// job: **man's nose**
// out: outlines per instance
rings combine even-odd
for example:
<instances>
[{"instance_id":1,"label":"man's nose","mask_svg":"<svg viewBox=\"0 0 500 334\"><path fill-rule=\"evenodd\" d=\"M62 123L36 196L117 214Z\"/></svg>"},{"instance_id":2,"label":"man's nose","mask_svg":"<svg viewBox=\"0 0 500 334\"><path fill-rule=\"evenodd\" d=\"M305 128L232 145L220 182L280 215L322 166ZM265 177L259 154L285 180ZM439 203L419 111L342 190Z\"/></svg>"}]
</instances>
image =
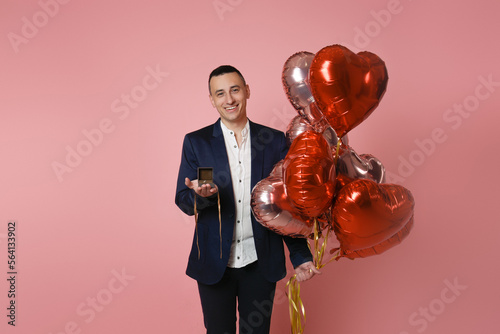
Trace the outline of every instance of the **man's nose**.
<instances>
[{"instance_id":1,"label":"man's nose","mask_svg":"<svg viewBox=\"0 0 500 334\"><path fill-rule=\"evenodd\" d=\"M227 94L227 98L226 102L229 104L232 104L234 102L234 98L233 98L232 94L228 93L230 94Z\"/></svg>"}]
</instances>

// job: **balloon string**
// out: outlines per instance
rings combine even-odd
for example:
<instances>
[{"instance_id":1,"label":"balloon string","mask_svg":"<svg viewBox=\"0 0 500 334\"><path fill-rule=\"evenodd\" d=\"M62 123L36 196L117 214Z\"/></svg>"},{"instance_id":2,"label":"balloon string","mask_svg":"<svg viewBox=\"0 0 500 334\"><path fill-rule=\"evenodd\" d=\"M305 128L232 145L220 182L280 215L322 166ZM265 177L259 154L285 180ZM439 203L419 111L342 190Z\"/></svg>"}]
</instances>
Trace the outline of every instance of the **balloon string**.
<instances>
[{"instance_id":1,"label":"balloon string","mask_svg":"<svg viewBox=\"0 0 500 334\"><path fill-rule=\"evenodd\" d=\"M220 248L220 259L222 259L222 240L221 217L221 210L220 197L219 192L217 192L218 206L219 225L219 230Z\"/></svg>"},{"instance_id":2,"label":"balloon string","mask_svg":"<svg viewBox=\"0 0 500 334\"><path fill-rule=\"evenodd\" d=\"M197 208L196 193L194 193L194 211L195 221L196 241L198 253L198 261L200 258L200 249L199 245L198 228L198 217ZM217 191L218 208L219 228L220 249L220 257L222 260L222 234L221 213L221 209L220 196L218 192Z\"/></svg>"},{"instance_id":3,"label":"balloon string","mask_svg":"<svg viewBox=\"0 0 500 334\"><path fill-rule=\"evenodd\" d=\"M335 167L337 168L337 163L339 158L339 154L341 142L340 138L337 142L336 149L336 154L334 162Z\"/></svg>"},{"instance_id":4,"label":"balloon string","mask_svg":"<svg viewBox=\"0 0 500 334\"><path fill-rule=\"evenodd\" d=\"M296 275L293 275L287 283L286 285L288 289L287 295L289 300L289 308L291 327L292 334L302 334L304 330L304 327L306 319L305 309L302 301L300 295L300 283L296 279Z\"/></svg>"},{"instance_id":5,"label":"balloon string","mask_svg":"<svg viewBox=\"0 0 500 334\"><path fill-rule=\"evenodd\" d=\"M321 260L321 254L319 246L319 241L320 233L317 218L314 218L314 223L313 227L314 231L314 242L315 250L314 248L315 253L315 257L314 261L315 267L319 269L319 265Z\"/></svg>"},{"instance_id":6,"label":"balloon string","mask_svg":"<svg viewBox=\"0 0 500 334\"><path fill-rule=\"evenodd\" d=\"M319 269L323 268L327 264L339 256L336 255L327 262L323 264L323 259L326 252L326 248L328 243L328 239L331 231L331 224L328 224L328 228L326 229L326 233L323 237L323 242L322 240L321 246L319 240L321 236L320 226L316 218L314 220L314 227L313 225L314 233L314 263L316 268Z\"/></svg>"},{"instance_id":7,"label":"balloon string","mask_svg":"<svg viewBox=\"0 0 500 334\"><path fill-rule=\"evenodd\" d=\"M197 204L196 193L194 193L194 209L195 223L196 241L198 253L198 261L200 258L200 249L199 245L198 228L198 221Z\"/></svg>"},{"instance_id":8,"label":"balloon string","mask_svg":"<svg viewBox=\"0 0 500 334\"><path fill-rule=\"evenodd\" d=\"M288 292L290 321L292 334L303 334L305 325L306 317L305 308L300 296L300 284L296 279L296 275L293 275L287 283ZM340 252L338 252L327 262L323 264L323 258L326 250L328 239L331 229L331 224L328 224L328 228L324 237L324 239L320 246L319 240L321 236L320 226L316 218L314 220L314 232L313 236L315 249L310 253L314 253L314 264L317 269L320 269L333 260L338 258ZM309 249L311 249L310 245L308 242Z\"/></svg>"}]
</instances>

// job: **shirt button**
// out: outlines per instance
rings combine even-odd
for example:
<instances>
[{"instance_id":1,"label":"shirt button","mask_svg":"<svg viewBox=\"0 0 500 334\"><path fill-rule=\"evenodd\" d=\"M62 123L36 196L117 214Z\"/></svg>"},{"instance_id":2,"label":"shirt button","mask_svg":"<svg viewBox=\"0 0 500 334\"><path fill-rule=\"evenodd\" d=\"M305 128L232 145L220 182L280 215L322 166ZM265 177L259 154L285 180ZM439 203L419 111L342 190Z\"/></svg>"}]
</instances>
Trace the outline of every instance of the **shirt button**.
<instances>
[{"instance_id":1,"label":"shirt button","mask_svg":"<svg viewBox=\"0 0 500 334\"><path fill-rule=\"evenodd\" d=\"M233 133L231 130L230 134L232 135Z\"/></svg>"},{"instance_id":2,"label":"shirt button","mask_svg":"<svg viewBox=\"0 0 500 334\"><path fill-rule=\"evenodd\" d=\"M239 260L240 258L238 255L237 259Z\"/></svg>"},{"instance_id":3,"label":"shirt button","mask_svg":"<svg viewBox=\"0 0 500 334\"><path fill-rule=\"evenodd\" d=\"M240 220L238 220L237 223L240 223Z\"/></svg>"},{"instance_id":4,"label":"shirt button","mask_svg":"<svg viewBox=\"0 0 500 334\"><path fill-rule=\"evenodd\" d=\"M239 180L240 184L242 181L243 180Z\"/></svg>"},{"instance_id":5,"label":"shirt button","mask_svg":"<svg viewBox=\"0 0 500 334\"><path fill-rule=\"evenodd\" d=\"M241 161L239 161L239 164L241 164Z\"/></svg>"},{"instance_id":6,"label":"shirt button","mask_svg":"<svg viewBox=\"0 0 500 334\"><path fill-rule=\"evenodd\" d=\"M234 148L237 148L236 144L235 146L234 144Z\"/></svg>"},{"instance_id":7,"label":"shirt button","mask_svg":"<svg viewBox=\"0 0 500 334\"><path fill-rule=\"evenodd\" d=\"M240 240L237 240L238 243L240 243Z\"/></svg>"},{"instance_id":8,"label":"shirt button","mask_svg":"<svg viewBox=\"0 0 500 334\"><path fill-rule=\"evenodd\" d=\"M238 200L238 203L241 203L241 200Z\"/></svg>"}]
</instances>

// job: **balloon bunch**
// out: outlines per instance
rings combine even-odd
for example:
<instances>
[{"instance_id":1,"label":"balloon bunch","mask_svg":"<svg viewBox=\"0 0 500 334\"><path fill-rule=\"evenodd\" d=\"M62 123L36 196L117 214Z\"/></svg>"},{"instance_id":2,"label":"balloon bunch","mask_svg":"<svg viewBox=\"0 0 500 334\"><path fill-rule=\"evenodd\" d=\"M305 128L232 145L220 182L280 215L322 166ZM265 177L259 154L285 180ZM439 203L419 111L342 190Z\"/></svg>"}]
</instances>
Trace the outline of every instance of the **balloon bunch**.
<instances>
[{"instance_id":1,"label":"balloon bunch","mask_svg":"<svg viewBox=\"0 0 500 334\"><path fill-rule=\"evenodd\" d=\"M252 191L252 208L255 218L263 225L283 235L315 239L315 248L319 248L318 237L324 229L327 234L333 230L341 246L330 251L338 255L334 258L346 257L352 259L379 254L400 243L409 233L413 225L414 200L410 191L399 185L385 183L385 168L377 158L369 154L358 155L348 143L347 133L366 119L378 105L386 90L388 78L385 63L376 55L366 51L355 54L342 45L330 45L315 54L308 52L299 52L291 56L285 63L282 74L284 90L289 100L299 115L292 119L286 132L289 149L287 156L276 165L270 176L257 184ZM323 253L316 249L315 264L319 269Z\"/></svg>"},{"instance_id":2,"label":"balloon bunch","mask_svg":"<svg viewBox=\"0 0 500 334\"><path fill-rule=\"evenodd\" d=\"M286 131L287 141L290 145L287 157L277 164L269 177L258 183L252 191L252 207L254 215L261 224L281 234L296 237L312 237L314 220L320 221L320 229L332 227L340 243L340 256L354 258L378 254L398 244L409 232L412 226L414 201L410 191L399 185L385 184L385 170L380 160L369 154L358 155L348 144L347 133L367 118L378 105L386 90L388 76L384 62L376 55L366 51L355 54L342 45L331 45L322 49L317 53L299 52L291 56L285 63L282 75L283 85L287 96L299 115L292 119Z\"/></svg>"}]
</instances>

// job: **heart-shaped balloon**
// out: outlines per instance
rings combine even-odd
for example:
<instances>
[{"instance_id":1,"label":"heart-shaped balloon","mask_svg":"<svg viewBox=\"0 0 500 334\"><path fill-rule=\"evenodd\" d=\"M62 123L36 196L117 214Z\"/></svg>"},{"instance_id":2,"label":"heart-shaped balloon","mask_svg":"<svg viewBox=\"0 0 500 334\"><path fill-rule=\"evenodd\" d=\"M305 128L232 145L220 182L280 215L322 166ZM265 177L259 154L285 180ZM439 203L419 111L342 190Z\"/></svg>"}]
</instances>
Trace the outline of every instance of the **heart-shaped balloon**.
<instances>
[{"instance_id":1,"label":"heart-shaped balloon","mask_svg":"<svg viewBox=\"0 0 500 334\"><path fill-rule=\"evenodd\" d=\"M385 63L376 55L367 51L356 54L345 47L340 45L331 45L320 50L315 56L310 66L309 77L309 82L315 102L339 137L341 137L358 125L371 114L378 105L386 89L388 78Z\"/></svg>"},{"instance_id":2,"label":"heart-shaped balloon","mask_svg":"<svg viewBox=\"0 0 500 334\"><path fill-rule=\"evenodd\" d=\"M307 131L314 131L313 127L310 124L306 119L299 115L296 115L290 122L286 130L285 135L288 147L289 146L290 147L295 138L301 134Z\"/></svg>"},{"instance_id":3,"label":"heart-shaped balloon","mask_svg":"<svg viewBox=\"0 0 500 334\"><path fill-rule=\"evenodd\" d=\"M312 61L315 55L310 52L301 51L294 54L288 58L284 65L282 73L282 79L283 87L288 98L293 107L298 111L300 111L314 102L314 100L308 82L309 69Z\"/></svg>"},{"instance_id":4,"label":"heart-shaped balloon","mask_svg":"<svg viewBox=\"0 0 500 334\"><path fill-rule=\"evenodd\" d=\"M288 98L292 105L299 113L303 117L308 121L315 131L322 133L328 127L330 127L329 123L321 111L316 105L309 84L309 71L311 63L315 56L313 53L301 51L294 54L288 58L284 65L282 73L282 79L283 87ZM337 139L335 133L335 144Z\"/></svg>"},{"instance_id":5,"label":"heart-shaped balloon","mask_svg":"<svg viewBox=\"0 0 500 334\"><path fill-rule=\"evenodd\" d=\"M291 145L283 164L283 180L286 194L295 209L301 216L312 217L317 217L324 213L331 205L334 194L335 168L330 146L322 135L312 131L306 131L297 136Z\"/></svg>"},{"instance_id":6,"label":"heart-shaped balloon","mask_svg":"<svg viewBox=\"0 0 500 334\"><path fill-rule=\"evenodd\" d=\"M378 183L382 183L385 182L385 169L381 161L371 154L365 154L359 155L349 146L344 146L337 165L337 173L346 175L354 179L367 179L372 180Z\"/></svg>"},{"instance_id":7,"label":"heart-shaped balloon","mask_svg":"<svg viewBox=\"0 0 500 334\"><path fill-rule=\"evenodd\" d=\"M266 178L257 183L252 192L252 198L251 203L252 207L252 211L256 220L264 226L280 234L295 237L307 237L313 233L312 227L300 220L293 217L293 216L288 210L283 210L274 202L275 196L279 190L278 188L283 187L281 180Z\"/></svg>"},{"instance_id":8,"label":"heart-shaped balloon","mask_svg":"<svg viewBox=\"0 0 500 334\"><path fill-rule=\"evenodd\" d=\"M266 227L280 234L295 237L309 237L314 233L313 226L313 219L305 217L300 217L294 210L287 198L284 189L282 177L282 169L283 159L274 168L270 175L266 178L257 183L252 191L251 204L253 214L257 221ZM325 219L320 219L319 222L322 229L327 227L328 223Z\"/></svg>"},{"instance_id":9,"label":"heart-shaped balloon","mask_svg":"<svg viewBox=\"0 0 500 334\"><path fill-rule=\"evenodd\" d=\"M332 217L336 236L340 243L341 255L346 255L355 251L365 250L372 247L378 247L384 250L405 236L393 237L406 227L409 231L413 222L414 200L410 191L401 186L393 184L379 184L370 180L360 179L352 182L343 187L339 192L332 210Z\"/></svg>"},{"instance_id":10,"label":"heart-shaped balloon","mask_svg":"<svg viewBox=\"0 0 500 334\"><path fill-rule=\"evenodd\" d=\"M342 250L340 255L343 257L350 258L350 259L361 258L380 254L393 247L399 244L408 236L410 232L413 227L414 221L413 216L408 223L397 233L388 239L372 247L355 251ZM335 248L333 251L332 253L335 252Z\"/></svg>"}]
</instances>

